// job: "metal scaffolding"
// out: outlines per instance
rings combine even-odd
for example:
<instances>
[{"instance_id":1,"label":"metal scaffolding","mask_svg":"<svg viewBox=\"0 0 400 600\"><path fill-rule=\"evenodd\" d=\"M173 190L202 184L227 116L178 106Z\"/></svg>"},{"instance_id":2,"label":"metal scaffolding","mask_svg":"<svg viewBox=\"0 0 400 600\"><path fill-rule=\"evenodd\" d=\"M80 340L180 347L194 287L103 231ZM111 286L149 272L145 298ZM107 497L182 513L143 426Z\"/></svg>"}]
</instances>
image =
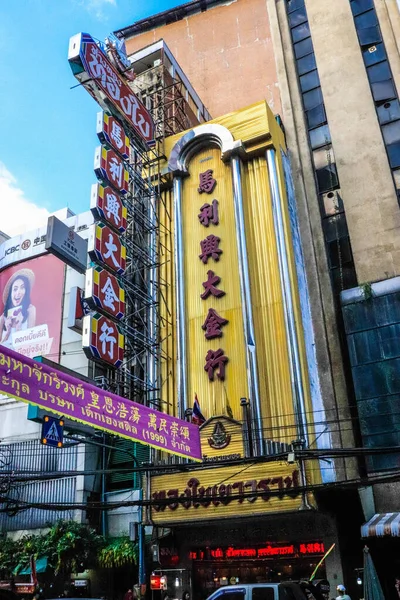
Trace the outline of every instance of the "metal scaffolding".
<instances>
[{"instance_id":1,"label":"metal scaffolding","mask_svg":"<svg viewBox=\"0 0 400 600\"><path fill-rule=\"evenodd\" d=\"M156 144L149 150L133 131L128 132L131 142L131 155L128 167L129 173L129 194L124 200L128 210L125 238L127 253L127 266L123 279L126 297L126 314L120 323L125 335L125 355L123 364L119 370L108 369L96 377L98 385L137 402L162 410L162 387L165 382L160 374L169 370L160 368L163 361L172 361L173 357L165 354L166 345L161 343L160 325L172 317L172 308L168 303L167 288L173 284L160 276L160 265L173 264L172 249L163 242L164 237L170 235L172 230L171 215L161 192L167 183L167 176L162 174L161 167L165 161L163 140L168 136L178 133L199 123L182 94L182 81L173 79L167 69L162 64L141 73L135 81L129 84L152 115L155 125ZM160 222L160 207L164 216Z\"/></svg>"}]
</instances>

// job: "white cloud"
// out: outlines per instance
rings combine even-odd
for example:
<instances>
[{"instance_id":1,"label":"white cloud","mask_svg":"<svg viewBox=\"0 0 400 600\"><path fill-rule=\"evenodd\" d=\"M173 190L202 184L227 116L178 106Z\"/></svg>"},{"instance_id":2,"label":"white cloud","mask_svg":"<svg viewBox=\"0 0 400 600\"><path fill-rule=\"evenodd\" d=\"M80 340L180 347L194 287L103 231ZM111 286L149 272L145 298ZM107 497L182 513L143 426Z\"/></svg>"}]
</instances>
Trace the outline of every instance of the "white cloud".
<instances>
[{"instance_id":1,"label":"white cloud","mask_svg":"<svg viewBox=\"0 0 400 600\"><path fill-rule=\"evenodd\" d=\"M105 16L104 9L111 6L116 7L117 5L116 0L81 0L80 4L85 7L88 12L93 16L99 20L104 20Z\"/></svg>"},{"instance_id":2,"label":"white cloud","mask_svg":"<svg viewBox=\"0 0 400 600\"><path fill-rule=\"evenodd\" d=\"M25 231L29 231L46 224L49 213L45 208L39 207L25 197L24 191L18 187L17 180L0 160L0 230L11 236L17 235Z\"/></svg>"}]
</instances>

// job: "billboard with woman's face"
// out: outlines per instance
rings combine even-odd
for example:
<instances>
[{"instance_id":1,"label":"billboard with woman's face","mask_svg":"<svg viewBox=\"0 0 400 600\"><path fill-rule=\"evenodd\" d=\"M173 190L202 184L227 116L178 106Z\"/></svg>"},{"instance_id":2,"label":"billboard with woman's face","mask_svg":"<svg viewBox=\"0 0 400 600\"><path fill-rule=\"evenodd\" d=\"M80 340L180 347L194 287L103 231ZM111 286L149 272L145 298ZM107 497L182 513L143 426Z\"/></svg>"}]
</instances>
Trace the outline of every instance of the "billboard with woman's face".
<instances>
[{"instance_id":1,"label":"billboard with woman's face","mask_svg":"<svg viewBox=\"0 0 400 600\"><path fill-rule=\"evenodd\" d=\"M0 273L0 343L30 358L41 355L53 361L59 362L60 340L61 333L65 264L52 255L48 254L43 256L23 262L8 268Z\"/></svg>"}]
</instances>

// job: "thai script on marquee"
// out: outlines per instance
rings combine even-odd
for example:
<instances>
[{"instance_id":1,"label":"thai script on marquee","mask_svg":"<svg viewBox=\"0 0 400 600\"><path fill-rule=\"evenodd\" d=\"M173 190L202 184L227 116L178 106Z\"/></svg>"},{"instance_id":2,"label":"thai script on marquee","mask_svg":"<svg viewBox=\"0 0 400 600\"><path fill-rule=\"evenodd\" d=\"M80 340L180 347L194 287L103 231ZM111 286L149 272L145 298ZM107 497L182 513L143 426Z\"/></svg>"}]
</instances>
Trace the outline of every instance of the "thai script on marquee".
<instances>
[{"instance_id":1,"label":"thai script on marquee","mask_svg":"<svg viewBox=\"0 0 400 600\"><path fill-rule=\"evenodd\" d=\"M124 437L147 444L166 451L196 460L201 460L200 434L197 426L106 391L72 377L46 365L25 357L6 347L0 345L0 392L79 421Z\"/></svg>"}]
</instances>

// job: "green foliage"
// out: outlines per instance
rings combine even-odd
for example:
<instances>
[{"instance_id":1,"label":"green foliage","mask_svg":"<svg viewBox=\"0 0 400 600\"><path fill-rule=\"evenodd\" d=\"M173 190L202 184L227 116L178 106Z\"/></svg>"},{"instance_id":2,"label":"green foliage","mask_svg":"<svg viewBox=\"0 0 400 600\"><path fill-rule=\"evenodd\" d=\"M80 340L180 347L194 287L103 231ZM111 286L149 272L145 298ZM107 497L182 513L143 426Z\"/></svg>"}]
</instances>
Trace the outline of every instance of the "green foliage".
<instances>
[{"instance_id":1,"label":"green foliage","mask_svg":"<svg viewBox=\"0 0 400 600\"><path fill-rule=\"evenodd\" d=\"M48 556L48 564L55 574L68 574L72 572L80 572L97 564L98 553L105 544L104 538L91 529L74 521L66 521L60 520L52 526L47 534L41 535L26 535L16 540L5 537L1 540L0 549L0 570L10 574L19 566L24 567L29 564L30 557L33 555L36 559L42 556Z\"/></svg>"},{"instance_id":2,"label":"green foliage","mask_svg":"<svg viewBox=\"0 0 400 600\"><path fill-rule=\"evenodd\" d=\"M42 549L42 554L48 556L49 566L53 568L56 574L61 573L81 572L96 565L98 553L103 546L105 542L103 537L98 535L94 530L74 521L63 521L61 520L52 526L49 532L45 537L44 543Z\"/></svg>"},{"instance_id":3,"label":"green foliage","mask_svg":"<svg viewBox=\"0 0 400 600\"><path fill-rule=\"evenodd\" d=\"M135 543L131 542L127 536L113 539L100 551L99 558L99 565L106 568L119 567L128 564L136 563L137 559L137 547Z\"/></svg>"},{"instance_id":4,"label":"green foliage","mask_svg":"<svg viewBox=\"0 0 400 600\"><path fill-rule=\"evenodd\" d=\"M19 565L21 569L27 566L32 555L37 559L43 556L48 557L48 565L55 575L67 575L73 572L80 572L98 565L109 568L135 563L137 559L137 549L135 544L130 541L128 537L117 538L107 541L93 530L82 524L72 521L66 521L60 520L51 527L47 534L41 535L26 535L15 541L5 536L0 536L0 569L4 577L9 577Z\"/></svg>"}]
</instances>

